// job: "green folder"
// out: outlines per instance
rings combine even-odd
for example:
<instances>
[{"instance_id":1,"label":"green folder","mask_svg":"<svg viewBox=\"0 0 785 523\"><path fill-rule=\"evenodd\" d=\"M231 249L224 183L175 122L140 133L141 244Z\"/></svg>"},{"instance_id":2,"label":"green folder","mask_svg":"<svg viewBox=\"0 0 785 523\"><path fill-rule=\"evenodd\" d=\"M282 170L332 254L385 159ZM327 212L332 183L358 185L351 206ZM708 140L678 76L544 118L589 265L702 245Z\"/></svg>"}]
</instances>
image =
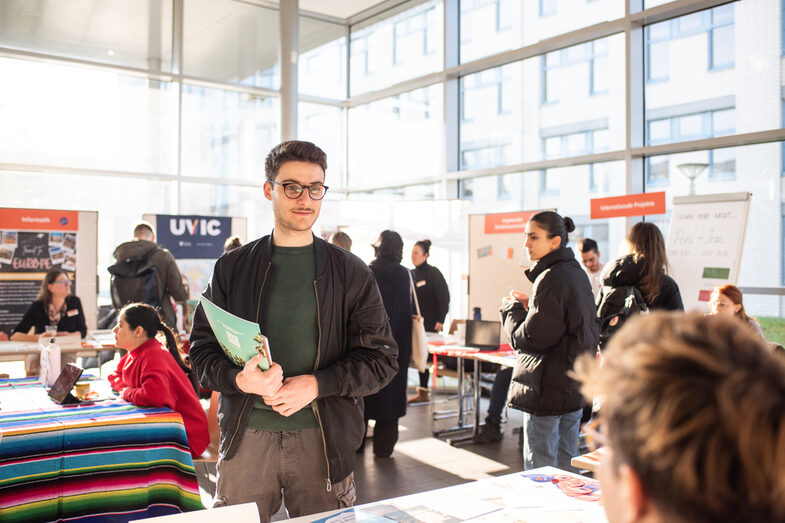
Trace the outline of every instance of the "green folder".
<instances>
[{"instance_id":1,"label":"green folder","mask_svg":"<svg viewBox=\"0 0 785 523\"><path fill-rule=\"evenodd\" d=\"M239 367L244 367L245 363L257 354L261 353L266 356L258 365L261 370L268 370L272 362L268 338L261 334L258 324L238 317L224 310L202 296L200 301L214 334L222 349L231 360Z\"/></svg>"}]
</instances>

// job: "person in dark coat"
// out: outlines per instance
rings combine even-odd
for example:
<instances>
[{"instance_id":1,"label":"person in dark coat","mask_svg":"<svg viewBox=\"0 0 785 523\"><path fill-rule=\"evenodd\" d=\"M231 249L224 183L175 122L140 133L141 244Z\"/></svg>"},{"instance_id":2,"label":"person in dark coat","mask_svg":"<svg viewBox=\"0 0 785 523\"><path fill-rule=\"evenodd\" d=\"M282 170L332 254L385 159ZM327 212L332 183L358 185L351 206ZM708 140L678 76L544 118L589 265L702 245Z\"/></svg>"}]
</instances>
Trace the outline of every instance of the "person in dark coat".
<instances>
[{"instance_id":1,"label":"person in dark coat","mask_svg":"<svg viewBox=\"0 0 785 523\"><path fill-rule=\"evenodd\" d=\"M403 242L399 234L386 229L381 234L375 247L376 257L369 265L379 289L386 312L389 318L393 337L398 345L398 372L391 382L378 392L365 398L365 420L372 419L376 421L373 434L373 448L375 456L385 458L390 456L398 439L398 419L406 414L407 400L406 395L408 366L411 354L412 322L412 302L408 270L400 264L402 257Z\"/></svg>"},{"instance_id":2,"label":"person in dark coat","mask_svg":"<svg viewBox=\"0 0 785 523\"><path fill-rule=\"evenodd\" d=\"M650 222L639 222L632 227L626 239L629 249L629 253L606 265L601 278L603 283L597 302L602 303L603 297L613 288L628 285L636 286L640 290L649 309L656 310L683 311L684 307L678 285L667 273L668 263L664 239L658 227Z\"/></svg>"},{"instance_id":3,"label":"person in dark coat","mask_svg":"<svg viewBox=\"0 0 785 523\"><path fill-rule=\"evenodd\" d=\"M554 466L571 471L570 461L578 452L578 432L584 402L577 382L568 376L579 354L596 352L599 333L593 294L588 278L575 258L573 251L566 246L568 232L575 230L572 220L550 211L535 214L526 225L526 250L534 264L524 273L534 283L531 297L514 290L505 298L501 313L504 329L512 345L519 353L508 395L508 405L523 412L523 448L524 470L545 466Z\"/></svg>"},{"instance_id":4,"label":"person in dark coat","mask_svg":"<svg viewBox=\"0 0 785 523\"><path fill-rule=\"evenodd\" d=\"M428 263L431 241L426 239L416 242L412 250L411 257L412 262L415 267L412 272L418 302L424 323L424 327L427 332L439 333L443 330L445 318L449 310L450 294L446 281L440 270ZM430 401L428 386L430 372L426 368L425 372L420 373L420 384L417 389L417 393L408 400L410 404Z\"/></svg>"}]
</instances>

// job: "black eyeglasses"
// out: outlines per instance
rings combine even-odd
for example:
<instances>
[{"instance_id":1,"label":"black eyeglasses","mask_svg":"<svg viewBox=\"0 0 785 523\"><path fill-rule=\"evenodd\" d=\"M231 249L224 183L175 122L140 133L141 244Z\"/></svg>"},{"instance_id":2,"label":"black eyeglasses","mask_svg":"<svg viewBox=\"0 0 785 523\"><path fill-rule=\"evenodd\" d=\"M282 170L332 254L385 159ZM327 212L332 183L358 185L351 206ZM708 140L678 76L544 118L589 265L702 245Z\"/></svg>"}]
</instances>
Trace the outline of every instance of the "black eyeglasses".
<instances>
[{"instance_id":1,"label":"black eyeglasses","mask_svg":"<svg viewBox=\"0 0 785 523\"><path fill-rule=\"evenodd\" d=\"M306 188L309 195L312 200L321 200L325 195L329 187L319 183L308 185L304 185L294 182L290 182L282 183L274 181L270 181L269 183L282 186L285 196L290 199L298 199Z\"/></svg>"}]
</instances>

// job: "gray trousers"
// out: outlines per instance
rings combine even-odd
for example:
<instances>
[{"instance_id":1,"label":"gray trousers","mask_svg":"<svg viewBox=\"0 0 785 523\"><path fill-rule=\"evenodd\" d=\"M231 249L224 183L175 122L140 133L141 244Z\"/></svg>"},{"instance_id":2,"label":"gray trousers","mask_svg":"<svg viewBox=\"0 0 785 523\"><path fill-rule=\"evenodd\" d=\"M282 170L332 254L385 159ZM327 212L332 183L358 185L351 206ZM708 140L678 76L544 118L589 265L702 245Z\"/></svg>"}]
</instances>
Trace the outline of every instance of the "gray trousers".
<instances>
[{"instance_id":1,"label":"gray trousers","mask_svg":"<svg viewBox=\"0 0 785 523\"><path fill-rule=\"evenodd\" d=\"M353 506L356 496L353 472L328 490L326 458L320 428L303 430L282 432L247 429L236 452L231 459L225 459L223 450L219 455L217 466L217 482L215 507L256 501L261 522L268 522L279 510L283 500L290 518Z\"/></svg>"}]
</instances>

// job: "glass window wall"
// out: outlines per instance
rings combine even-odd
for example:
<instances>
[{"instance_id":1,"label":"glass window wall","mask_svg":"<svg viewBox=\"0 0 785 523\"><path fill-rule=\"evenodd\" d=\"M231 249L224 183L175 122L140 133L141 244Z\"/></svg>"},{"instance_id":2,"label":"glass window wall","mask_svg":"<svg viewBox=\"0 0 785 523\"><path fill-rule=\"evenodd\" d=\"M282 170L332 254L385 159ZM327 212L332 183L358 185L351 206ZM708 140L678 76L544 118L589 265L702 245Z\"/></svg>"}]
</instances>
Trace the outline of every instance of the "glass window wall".
<instances>
[{"instance_id":1,"label":"glass window wall","mask_svg":"<svg viewBox=\"0 0 785 523\"><path fill-rule=\"evenodd\" d=\"M0 3L0 46L20 50L162 72L170 72L172 59L172 0L115 0L108 2L89 0L44 0L33 2L22 0L5 0Z\"/></svg>"},{"instance_id":2,"label":"glass window wall","mask_svg":"<svg viewBox=\"0 0 785 523\"><path fill-rule=\"evenodd\" d=\"M444 170L444 156L443 93L441 85L433 85L353 108L348 111L348 141L351 154L348 161L348 183L350 187L379 186L408 183L416 183L422 178L439 176Z\"/></svg>"},{"instance_id":3,"label":"glass window wall","mask_svg":"<svg viewBox=\"0 0 785 523\"><path fill-rule=\"evenodd\" d=\"M184 5L183 72L189 76L230 83L273 89L280 89L280 28L278 11L232 0L185 0Z\"/></svg>"},{"instance_id":4,"label":"glass window wall","mask_svg":"<svg viewBox=\"0 0 785 523\"><path fill-rule=\"evenodd\" d=\"M476 169L588 154L623 148L624 85L622 76L610 73L624 68L622 35L615 35L529 59L461 77L460 166L463 170ZM596 52L602 53L599 61Z\"/></svg>"},{"instance_id":5,"label":"glass window wall","mask_svg":"<svg viewBox=\"0 0 785 523\"><path fill-rule=\"evenodd\" d=\"M670 217L670 204L676 196L691 195L691 180L689 176L693 171L686 164L701 164L706 166L695 174L693 191L697 195L742 192L752 193L738 283L741 287L777 287L783 284L782 257L784 248L782 222L783 210L781 193L770 190L781 183L780 167L782 159L782 142L774 142L765 144L699 151L651 157L646 160L651 165L657 165L666 176L667 184L647 184L647 192L665 191L668 214L646 218L659 225L667 239ZM780 299L776 296L744 295L744 307L751 315L780 316ZM763 248L771 256L755 256ZM723 171L734 173L728 176L723 175Z\"/></svg>"},{"instance_id":6,"label":"glass window wall","mask_svg":"<svg viewBox=\"0 0 785 523\"><path fill-rule=\"evenodd\" d=\"M333 189L344 187L343 175L346 171L345 164L345 138L344 112L343 108L324 105L300 102L298 106L298 138L315 143L326 153L328 162L327 179L326 184Z\"/></svg>"},{"instance_id":7,"label":"glass window wall","mask_svg":"<svg viewBox=\"0 0 785 523\"><path fill-rule=\"evenodd\" d=\"M353 27L351 32L350 63L350 93L354 95L386 87L405 80L440 70L443 66L443 6L441 0L430 0L425 2L409 2L393 13L385 13L383 18L376 18Z\"/></svg>"},{"instance_id":8,"label":"glass window wall","mask_svg":"<svg viewBox=\"0 0 785 523\"><path fill-rule=\"evenodd\" d=\"M176 173L177 120L177 84L121 74L114 71L0 57L0 111L0 158L6 163L60 166L76 168L114 170L145 173Z\"/></svg>"},{"instance_id":9,"label":"glass window wall","mask_svg":"<svg viewBox=\"0 0 785 523\"><path fill-rule=\"evenodd\" d=\"M605 21L616 19L624 16L624 0L599 0L591 2L581 2L566 0L540 0L536 1L516 0L461 0L460 29L460 60L464 63L501 52L533 44L551 37Z\"/></svg>"},{"instance_id":10,"label":"glass window wall","mask_svg":"<svg viewBox=\"0 0 785 523\"><path fill-rule=\"evenodd\" d=\"M344 26L320 21L300 16L299 21L299 48L298 75L299 93L327 98L343 99L347 96L346 49L346 30Z\"/></svg>"},{"instance_id":11,"label":"glass window wall","mask_svg":"<svg viewBox=\"0 0 785 523\"><path fill-rule=\"evenodd\" d=\"M182 132L182 175L187 176L209 177L227 179L264 180L264 161L270 149L280 141L280 99L268 96L188 85L183 86Z\"/></svg>"}]
</instances>

